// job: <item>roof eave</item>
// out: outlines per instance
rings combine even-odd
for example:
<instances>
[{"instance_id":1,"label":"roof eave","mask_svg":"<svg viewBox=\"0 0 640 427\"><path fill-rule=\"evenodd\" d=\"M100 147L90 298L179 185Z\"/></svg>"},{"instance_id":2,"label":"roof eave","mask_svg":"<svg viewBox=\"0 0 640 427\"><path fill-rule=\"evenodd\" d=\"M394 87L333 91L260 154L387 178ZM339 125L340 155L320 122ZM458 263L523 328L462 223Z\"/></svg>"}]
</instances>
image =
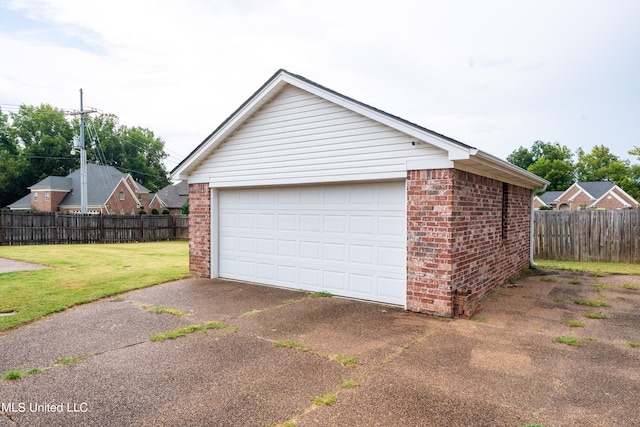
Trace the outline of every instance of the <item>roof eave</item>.
<instances>
[{"instance_id":1,"label":"roof eave","mask_svg":"<svg viewBox=\"0 0 640 427\"><path fill-rule=\"evenodd\" d=\"M460 169L482 174L482 175L515 185L533 190L540 191L544 191L550 182L534 174L508 162L483 151L478 150L469 157L471 158L458 160L454 162L455 167Z\"/></svg>"},{"instance_id":2,"label":"roof eave","mask_svg":"<svg viewBox=\"0 0 640 427\"><path fill-rule=\"evenodd\" d=\"M171 180L187 180L191 172L229 135L234 131L257 110L272 99L288 84L299 88L364 116L395 129L417 139L447 151L449 160L464 160L477 153L477 149L455 140L353 99L320 85L305 78L282 69L277 72L201 143L194 149L190 155L171 171Z\"/></svg>"}]
</instances>

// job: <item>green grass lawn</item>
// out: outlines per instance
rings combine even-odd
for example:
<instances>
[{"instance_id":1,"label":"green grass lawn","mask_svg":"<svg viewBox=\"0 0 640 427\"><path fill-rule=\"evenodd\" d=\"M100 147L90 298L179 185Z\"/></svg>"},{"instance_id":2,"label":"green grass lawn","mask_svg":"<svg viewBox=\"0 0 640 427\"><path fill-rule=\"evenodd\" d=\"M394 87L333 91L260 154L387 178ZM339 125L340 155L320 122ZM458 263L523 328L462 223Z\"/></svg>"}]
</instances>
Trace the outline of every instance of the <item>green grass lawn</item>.
<instances>
[{"instance_id":1,"label":"green grass lawn","mask_svg":"<svg viewBox=\"0 0 640 427\"><path fill-rule=\"evenodd\" d=\"M640 264L617 263L607 262L579 262L569 261L547 260L540 260L536 259L535 262L541 269L555 269L576 271L592 273L593 274L598 273L617 274L640 275Z\"/></svg>"},{"instance_id":2,"label":"green grass lawn","mask_svg":"<svg viewBox=\"0 0 640 427\"><path fill-rule=\"evenodd\" d=\"M0 247L0 257L44 265L50 267L42 270L7 273L0 274L0 313L17 312L9 316L0 316L0 331L29 322L39 317L62 310L66 308L123 292L183 278L188 276L188 242L182 241L120 244L9 246Z\"/></svg>"}]
</instances>

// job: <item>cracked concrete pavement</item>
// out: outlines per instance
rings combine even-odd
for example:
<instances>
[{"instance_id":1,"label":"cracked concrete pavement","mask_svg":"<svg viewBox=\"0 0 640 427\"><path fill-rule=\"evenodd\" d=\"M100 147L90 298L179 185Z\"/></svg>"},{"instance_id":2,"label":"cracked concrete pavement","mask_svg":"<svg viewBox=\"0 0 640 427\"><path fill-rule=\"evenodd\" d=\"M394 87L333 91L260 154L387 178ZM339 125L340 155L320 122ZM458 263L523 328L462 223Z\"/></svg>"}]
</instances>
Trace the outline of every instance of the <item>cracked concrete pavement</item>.
<instances>
[{"instance_id":1,"label":"cracked concrete pavement","mask_svg":"<svg viewBox=\"0 0 640 427\"><path fill-rule=\"evenodd\" d=\"M640 341L640 292L621 285L640 286L640 276L595 277L565 272L550 272L521 279L516 288L500 287L485 298L483 311L473 320L443 319L405 311L396 307L338 298L310 298L308 293L225 280L187 279L131 292L71 309L0 334L0 372L40 368L43 372L15 380L0 380L0 426L148 425L181 426L268 426L290 421L297 426L455 426L517 426L528 422L548 426L637 426L640 419L640 349L629 344ZM150 342L150 335L208 321L219 321L238 328L237 332L223 329L192 333L174 340ZM586 319L583 314L594 309L572 303L574 299L602 299L612 307L595 309L607 314L607 320ZM183 311L184 317L149 312L148 306L164 306ZM279 339L289 339L309 347L307 352L275 345ZM313 398L329 393L337 395L331 406L315 406ZM554 342L559 335L573 335L582 341L581 347ZM334 355L356 358L356 366L343 367ZM563 324L564 320L580 320L586 326L573 329ZM57 363L60 359L80 357L71 367ZM345 380L355 380L357 387L343 388ZM578 277L581 284L569 284L569 279ZM603 284L598 295L594 285Z\"/></svg>"}]
</instances>

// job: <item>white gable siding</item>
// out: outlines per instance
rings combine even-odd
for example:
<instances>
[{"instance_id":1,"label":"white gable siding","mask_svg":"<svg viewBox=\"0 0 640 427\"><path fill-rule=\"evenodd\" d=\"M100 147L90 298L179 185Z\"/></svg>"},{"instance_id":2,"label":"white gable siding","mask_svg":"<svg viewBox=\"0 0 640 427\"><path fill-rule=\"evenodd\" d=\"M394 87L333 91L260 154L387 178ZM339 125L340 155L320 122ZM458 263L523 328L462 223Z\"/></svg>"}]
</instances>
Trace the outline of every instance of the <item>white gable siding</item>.
<instances>
[{"instance_id":1,"label":"white gable siding","mask_svg":"<svg viewBox=\"0 0 640 427\"><path fill-rule=\"evenodd\" d=\"M197 169L189 178L190 183L207 182L216 187L220 187L350 181L377 179L406 178L406 160L447 160L447 153L443 150L424 144L411 145L414 138L295 87L288 86L224 141Z\"/></svg>"}]
</instances>

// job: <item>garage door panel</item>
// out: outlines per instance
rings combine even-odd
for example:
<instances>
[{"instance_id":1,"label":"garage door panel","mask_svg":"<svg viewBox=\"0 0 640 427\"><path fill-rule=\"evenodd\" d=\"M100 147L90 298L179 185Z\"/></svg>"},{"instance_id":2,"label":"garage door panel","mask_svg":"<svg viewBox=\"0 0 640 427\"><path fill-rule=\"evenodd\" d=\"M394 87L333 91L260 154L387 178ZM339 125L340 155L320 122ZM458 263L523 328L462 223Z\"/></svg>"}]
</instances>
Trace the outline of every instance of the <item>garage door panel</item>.
<instances>
[{"instance_id":1,"label":"garage door panel","mask_svg":"<svg viewBox=\"0 0 640 427\"><path fill-rule=\"evenodd\" d=\"M272 282L276 278L275 273L276 266L270 264L258 263L257 266L257 277L262 280L268 280Z\"/></svg>"},{"instance_id":2,"label":"garage door panel","mask_svg":"<svg viewBox=\"0 0 640 427\"><path fill-rule=\"evenodd\" d=\"M257 253L261 255L275 255L275 240L272 238L259 238L257 241Z\"/></svg>"},{"instance_id":3,"label":"garage door panel","mask_svg":"<svg viewBox=\"0 0 640 427\"><path fill-rule=\"evenodd\" d=\"M374 254L373 247L369 246L361 245L350 245L349 250L349 262L351 263L370 266L374 266L376 264L376 260L374 258Z\"/></svg>"},{"instance_id":4,"label":"garage door panel","mask_svg":"<svg viewBox=\"0 0 640 427\"><path fill-rule=\"evenodd\" d=\"M374 282L374 277L370 275L350 274L349 276L350 292L356 296L366 297L373 294Z\"/></svg>"},{"instance_id":5,"label":"garage door panel","mask_svg":"<svg viewBox=\"0 0 640 427\"><path fill-rule=\"evenodd\" d=\"M299 244L299 256L306 259L313 260L317 260L321 259L321 250L320 243L318 242L301 241Z\"/></svg>"},{"instance_id":6,"label":"garage door panel","mask_svg":"<svg viewBox=\"0 0 640 427\"><path fill-rule=\"evenodd\" d=\"M378 294L385 298L394 299L398 297L396 296L402 292L403 296L406 288L406 282L397 278L387 277L378 277Z\"/></svg>"},{"instance_id":7,"label":"garage door panel","mask_svg":"<svg viewBox=\"0 0 640 427\"><path fill-rule=\"evenodd\" d=\"M322 273L320 269L304 268L300 268L300 283L303 287L303 289L307 289L306 286L310 286L315 288L319 288L321 281L321 275Z\"/></svg>"},{"instance_id":8,"label":"garage door panel","mask_svg":"<svg viewBox=\"0 0 640 427\"><path fill-rule=\"evenodd\" d=\"M406 229L406 224L404 218L391 217L387 216L379 216L378 219L378 236L392 236L397 237L400 233L404 233Z\"/></svg>"},{"instance_id":9,"label":"garage door panel","mask_svg":"<svg viewBox=\"0 0 640 427\"><path fill-rule=\"evenodd\" d=\"M337 271L325 270L323 273L323 280L322 284L324 289L332 291L346 291L346 273L341 271Z\"/></svg>"},{"instance_id":10,"label":"garage door panel","mask_svg":"<svg viewBox=\"0 0 640 427\"><path fill-rule=\"evenodd\" d=\"M257 228L262 231L266 231L268 230L275 231L276 227L275 228L276 220L276 213L262 213L257 215Z\"/></svg>"},{"instance_id":11,"label":"garage door panel","mask_svg":"<svg viewBox=\"0 0 640 427\"><path fill-rule=\"evenodd\" d=\"M378 265L393 268L399 264L403 263L405 259L405 251L396 247L386 247L382 246L377 248L378 250Z\"/></svg>"},{"instance_id":12,"label":"garage door panel","mask_svg":"<svg viewBox=\"0 0 640 427\"><path fill-rule=\"evenodd\" d=\"M294 285L297 283L296 274L296 267L293 265L277 265L277 278L276 282L270 284L289 285Z\"/></svg>"},{"instance_id":13,"label":"garage door panel","mask_svg":"<svg viewBox=\"0 0 640 427\"><path fill-rule=\"evenodd\" d=\"M405 245L406 240L404 182L360 184L277 188L241 189L225 189L220 191L220 276L230 278L316 291L325 289L333 294L405 305Z\"/></svg>"},{"instance_id":14,"label":"garage door panel","mask_svg":"<svg viewBox=\"0 0 640 427\"><path fill-rule=\"evenodd\" d=\"M328 261L346 262L346 244L338 243L324 243L323 248L323 260Z\"/></svg>"}]
</instances>

